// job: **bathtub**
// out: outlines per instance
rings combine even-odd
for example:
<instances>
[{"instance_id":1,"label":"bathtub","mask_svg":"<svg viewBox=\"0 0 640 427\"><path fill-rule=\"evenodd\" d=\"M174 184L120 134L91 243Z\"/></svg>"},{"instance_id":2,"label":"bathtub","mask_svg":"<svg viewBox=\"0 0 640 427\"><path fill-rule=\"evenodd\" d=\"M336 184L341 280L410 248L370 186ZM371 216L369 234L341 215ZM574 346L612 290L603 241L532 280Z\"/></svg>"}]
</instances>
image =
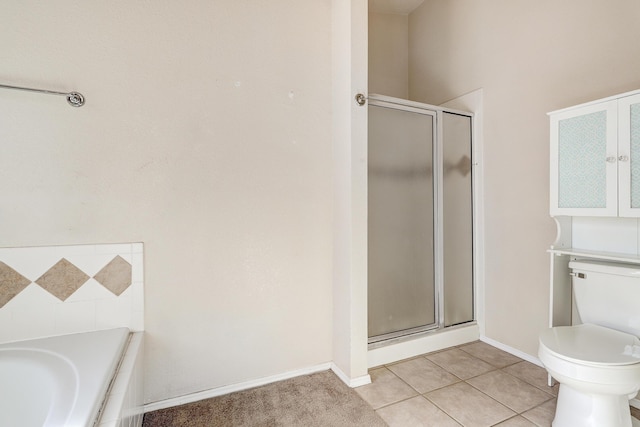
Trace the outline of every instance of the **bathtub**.
<instances>
[{"instance_id":1,"label":"bathtub","mask_svg":"<svg viewBox=\"0 0 640 427\"><path fill-rule=\"evenodd\" d=\"M0 426L42 427L89 427L103 425L102 416L108 405L108 397L112 392L115 375L125 359L124 355L132 335L127 328L112 329L0 344Z\"/></svg>"}]
</instances>

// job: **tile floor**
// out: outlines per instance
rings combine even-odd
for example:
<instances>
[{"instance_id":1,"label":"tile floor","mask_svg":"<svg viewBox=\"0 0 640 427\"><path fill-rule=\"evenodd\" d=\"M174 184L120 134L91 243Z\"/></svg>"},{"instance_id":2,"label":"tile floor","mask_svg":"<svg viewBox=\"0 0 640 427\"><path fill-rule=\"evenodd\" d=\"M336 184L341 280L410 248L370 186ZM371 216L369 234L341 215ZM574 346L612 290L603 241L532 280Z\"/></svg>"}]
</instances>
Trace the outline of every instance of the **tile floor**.
<instances>
[{"instance_id":1,"label":"tile floor","mask_svg":"<svg viewBox=\"0 0 640 427\"><path fill-rule=\"evenodd\" d=\"M478 341L371 369L372 383L355 389L390 426L435 426L439 427L458 426L490 426L513 427L550 426L554 415L558 386L548 387L546 371L542 368L482 342Z\"/></svg>"}]
</instances>

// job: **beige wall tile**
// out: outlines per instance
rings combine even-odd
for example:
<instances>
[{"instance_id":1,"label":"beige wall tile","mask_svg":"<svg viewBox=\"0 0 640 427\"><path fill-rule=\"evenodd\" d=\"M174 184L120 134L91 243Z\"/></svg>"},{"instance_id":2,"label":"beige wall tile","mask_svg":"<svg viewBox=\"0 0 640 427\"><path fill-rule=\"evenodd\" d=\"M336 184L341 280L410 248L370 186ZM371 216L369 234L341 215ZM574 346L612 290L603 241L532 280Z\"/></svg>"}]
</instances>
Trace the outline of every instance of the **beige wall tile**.
<instances>
[{"instance_id":1,"label":"beige wall tile","mask_svg":"<svg viewBox=\"0 0 640 427\"><path fill-rule=\"evenodd\" d=\"M90 277L67 260L63 258L49 269L39 278L34 282L61 300L64 301L90 278Z\"/></svg>"},{"instance_id":2,"label":"beige wall tile","mask_svg":"<svg viewBox=\"0 0 640 427\"><path fill-rule=\"evenodd\" d=\"M31 283L31 281L23 276L5 263L0 262L0 308L4 306L9 301Z\"/></svg>"},{"instance_id":3,"label":"beige wall tile","mask_svg":"<svg viewBox=\"0 0 640 427\"><path fill-rule=\"evenodd\" d=\"M130 286L132 281L132 267L130 263L126 261L120 256L117 256L94 276L94 279L115 294L119 296L122 292Z\"/></svg>"}]
</instances>

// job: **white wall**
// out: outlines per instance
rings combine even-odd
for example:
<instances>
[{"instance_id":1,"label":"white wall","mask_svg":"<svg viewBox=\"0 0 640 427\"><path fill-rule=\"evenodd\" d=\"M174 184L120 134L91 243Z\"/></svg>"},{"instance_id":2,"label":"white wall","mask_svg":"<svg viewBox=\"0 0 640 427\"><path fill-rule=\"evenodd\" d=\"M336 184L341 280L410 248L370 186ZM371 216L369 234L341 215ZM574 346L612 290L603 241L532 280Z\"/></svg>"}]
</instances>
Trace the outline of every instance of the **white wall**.
<instances>
[{"instance_id":1,"label":"white wall","mask_svg":"<svg viewBox=\"0 0 640 427\"><path fill-rule=\"evenodd\" d=\"M328 0L224 0L220 1L88 2L73 0L50 2L7 0L0 16L0 48L3 58L0 80L4 83L83 92L88 102L75 110L59 97L0 90L1 172L0 246L51 245L140 241L145 243L146 403L332 361L331 12Z\"/></svg>"},{"instance_id":2,"label":"white wall","mask_svg":"<svg viewBox=\"0 0 640 427\"><path fill-rule=\"evenodd\" d=\"M549 181L549 133L546 112L640 87L640 57L637 45L631 42L640 38L640 28L636 22L640 12L640 3L632 0L619 1L614 4L593 0L518 2L506 0L429 0L409 16L409 95L411 99L436 104L479 88L484 88L484 133L486 297L485 301L486 333L488 337L531 355L537 355L538 331L548 326L549 258L545 251L555 238L555 225L548 215Z\"/></svg>"},{"instance_id":3,"label":"white wall","mask_svg":"<svg viewBox=\"0 0 640 427\"><path fill-rule=\"evenodd\" d=\"M367 0L332 0L332 137L333 159L333 322L333 359L335 370L345 382L353 387L371 382L367 370L367 139L367 109L357 104L354 99L356 93L367 94Z\"/></svg>"},{"instance_id":4,"label":"white wall","mask_svg":"<svg viewBox=\"0 0 640 427\"><path fill-rule=\"evenodd\" d=\"M369 28L368 35L368 79L369 93L384 95L407 99L409 86L409 69L408 14L378 12L370 9L368 16L368 24Z\"/></svg>"}]
</instances>

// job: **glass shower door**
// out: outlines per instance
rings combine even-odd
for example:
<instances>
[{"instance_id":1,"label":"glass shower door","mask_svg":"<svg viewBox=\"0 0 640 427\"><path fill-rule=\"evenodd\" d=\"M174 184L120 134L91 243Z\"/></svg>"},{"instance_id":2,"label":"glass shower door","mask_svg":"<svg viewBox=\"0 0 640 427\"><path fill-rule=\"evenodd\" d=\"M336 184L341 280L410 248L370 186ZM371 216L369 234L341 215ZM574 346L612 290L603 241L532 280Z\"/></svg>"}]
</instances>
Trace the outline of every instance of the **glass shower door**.
<instances>
[{"instance_id":1,"label":"glass shower door","mask_svg":"<svg viewBox=\"0 0 640 427\"><path fill-rule=\"evenodd\" d=\"M434 261L434 190L433 151L435 136L435 112L404 106L384 105L369 103L368 189L368 323L369 341L374 342L437 327Z\"/></svg>"}]
</instances>

